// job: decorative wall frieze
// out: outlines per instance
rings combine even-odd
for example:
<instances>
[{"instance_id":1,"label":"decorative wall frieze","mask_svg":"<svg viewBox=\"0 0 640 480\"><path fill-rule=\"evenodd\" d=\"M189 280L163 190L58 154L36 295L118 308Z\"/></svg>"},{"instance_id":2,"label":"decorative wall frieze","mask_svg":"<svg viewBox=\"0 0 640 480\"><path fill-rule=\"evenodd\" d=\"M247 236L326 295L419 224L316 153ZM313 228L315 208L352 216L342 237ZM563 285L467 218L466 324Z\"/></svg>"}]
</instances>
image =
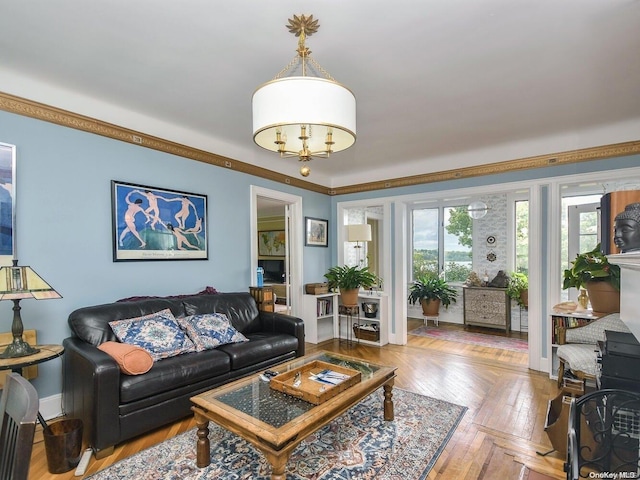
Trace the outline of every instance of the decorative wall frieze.
<instances>
[{"instance_id":1,"label":"decorative wall frieze","mask_svg":"<svg viewBox=\"0 0 640 480\"><path fill-rule=\"evenodd\" d=\"M640 140L556 153L437 172L339 187L330 188L233 159L149 135L68 111L4 93L0 92L0 109L9 112L80 130L182 157L274 181L331 196L380 190L490 175L583 162L629 155L640 154Z\"/></svg>"}]
</instances>

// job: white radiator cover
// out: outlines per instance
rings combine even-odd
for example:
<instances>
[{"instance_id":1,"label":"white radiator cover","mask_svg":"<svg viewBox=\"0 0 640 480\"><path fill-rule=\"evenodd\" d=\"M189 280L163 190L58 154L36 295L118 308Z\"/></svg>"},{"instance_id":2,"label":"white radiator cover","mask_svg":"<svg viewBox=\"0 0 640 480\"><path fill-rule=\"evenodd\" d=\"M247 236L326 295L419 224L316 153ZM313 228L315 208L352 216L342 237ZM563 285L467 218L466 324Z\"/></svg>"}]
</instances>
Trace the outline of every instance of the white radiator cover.
<instances>
[{"instance_id":1,"label":"white radiator cover","mask_svg":"<svg viewBox=\"0 0 640 480\"><path fill-rule=\"evenodd\" d=\"M628 253L616 254L608 255L609 262L620 266L621 270L621 293L620 314L621 318L633 333L636 339L640 341L640 252L630 252Z\"/></svg>"}]
</instances>

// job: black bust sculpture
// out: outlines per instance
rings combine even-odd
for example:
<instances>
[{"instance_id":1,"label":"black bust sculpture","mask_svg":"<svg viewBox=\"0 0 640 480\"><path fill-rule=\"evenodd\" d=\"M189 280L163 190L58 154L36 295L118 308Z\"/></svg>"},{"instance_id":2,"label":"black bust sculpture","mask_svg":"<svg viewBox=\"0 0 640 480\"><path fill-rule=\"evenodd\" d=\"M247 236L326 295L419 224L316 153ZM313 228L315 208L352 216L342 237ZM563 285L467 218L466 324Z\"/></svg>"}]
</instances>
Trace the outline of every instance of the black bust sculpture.
<instances>
[{"instance_id":1,"label":"black bust sculpture","mask_svg":"<svg viewBox=\"0 0 640 480\"><path fill-rule=\"evenodd\" d=\"M614 244L619 248L622 253L640 251L640 203L633 203L626 206L624 211L619 213L615 218L614 229Z\"/></svg>"}]
</instances>

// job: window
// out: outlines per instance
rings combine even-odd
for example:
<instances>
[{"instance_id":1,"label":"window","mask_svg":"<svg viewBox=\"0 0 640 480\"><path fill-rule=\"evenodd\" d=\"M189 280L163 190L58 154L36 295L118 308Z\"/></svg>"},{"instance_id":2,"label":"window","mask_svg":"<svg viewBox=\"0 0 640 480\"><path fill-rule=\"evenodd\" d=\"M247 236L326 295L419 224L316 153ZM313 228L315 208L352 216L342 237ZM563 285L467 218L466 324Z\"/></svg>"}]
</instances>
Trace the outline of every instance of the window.
<instances>
[{"instance_id":1,"label":"window","mask_svg":"<svg viewBox=\"0 0 640 480\"><path fill-rule=\"evenodd\" d=\"M582 195L562 198L562 255L561 266L562 272L569 267L571 262L576 258L577 254L593 250L599 242L598 228L599 222L597 211L601 195ZM578 293L575 289L562 290L562 301L576 300Z\"/></svg>"},{"instance_id":2,"label":"window","mask_svg":"<svg viewBox=\"0 0 640 480\"><path fill-rule=\"evenodd\" d=\"M464 282L471 271L472 265L472 220L467 211L467 204L458 206L445 206L430 208L417 208L412 211L412 279L427 273L439 274L443 272L446 280L450 282Z\"/></svg>"},{"instance_id":3,"label":"window","mask_svg":"<svg viewBox=\"0 0 640 480\"><path fill-rule=\"evenodd\" d=\"M439 240L440 236L439 223L439 208L430 208L428 209L417 209L412 211L412 241L413 245L412 252L412 280L417 278L427 273L440 273L439 250Z\"/></svg>"},{"instance_id":4,"label":"window","mask_svg":"<svg viewBox=\"0 0 640 480\"><path fill-rule=\"evenodd\" d=\"M529 237L528 233L529 215L529 200L516 200L514 204L515 220L514 224L515 228L514 236L515 240L514 245L514 271L528 276L528 259Z\"/></svg>"}]
</instances>

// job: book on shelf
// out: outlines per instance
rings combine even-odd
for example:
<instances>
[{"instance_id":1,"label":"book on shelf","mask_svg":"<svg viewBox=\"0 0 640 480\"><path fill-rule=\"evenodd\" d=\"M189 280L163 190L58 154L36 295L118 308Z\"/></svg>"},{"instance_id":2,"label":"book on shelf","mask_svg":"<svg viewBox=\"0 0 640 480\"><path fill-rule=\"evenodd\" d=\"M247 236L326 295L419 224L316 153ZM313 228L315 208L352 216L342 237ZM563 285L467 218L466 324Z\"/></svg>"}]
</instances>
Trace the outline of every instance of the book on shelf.
<instances>
[{"instance_id":1,"label":"book on shelf","mask_svg":"<svg viewBox=\"0 0 640 480\"><path fill-rule=\"evenodd\" d=\"M552 331L552 344L556 344L560 343L560 340L564 341L564 331L567 329L579 327L583 326L599 318L595 316L585 317L566 316L555 314L552 317L553 326Z\"/></svg>"},{"instance_id":2,"label":"book on shelf","mask_svg":"<svg viewBox=\"0 0 640 480\"><path fill-rule=\"evenodd\" d=\"M317 299L317 316L325 316L333 314L333 299Z\"/></svg>"}]
</instances>

